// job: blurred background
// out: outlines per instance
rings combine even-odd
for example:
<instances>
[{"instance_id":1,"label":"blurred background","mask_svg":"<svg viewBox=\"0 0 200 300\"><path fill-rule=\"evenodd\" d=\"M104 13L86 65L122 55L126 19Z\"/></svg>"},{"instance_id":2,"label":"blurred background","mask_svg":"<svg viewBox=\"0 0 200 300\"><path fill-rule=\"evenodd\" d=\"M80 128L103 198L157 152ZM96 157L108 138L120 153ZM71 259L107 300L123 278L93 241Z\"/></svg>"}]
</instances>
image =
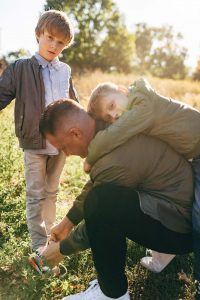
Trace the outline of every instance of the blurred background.
<instances>
[{"instance_id":1,"label":"blurred background","mask_svg":"<svg viewBox=\"0 0 200 300\"><path fill-rule=\"evenodd\" d=\"M129 1L125 0L94 0L82 1L66 0L62 1L54 0L45 1L41 0L28 1L24 0L0 0L0 67L2 71L8 63L20 57L31 56L38 49L34 35L34 30L39 16L44 10L53 9L63 10L72 20L75 30L75 44L63 53L61 60L70 64L74 73L98 69L104 72L133 73L141 75L146 74L161 78L182 79L189 78L200 81L200 37L198 33L200 26L200 20L199 16L200 6L200 0L170 0L166 1L152 0Z\"/></svg>"}]
</instances>

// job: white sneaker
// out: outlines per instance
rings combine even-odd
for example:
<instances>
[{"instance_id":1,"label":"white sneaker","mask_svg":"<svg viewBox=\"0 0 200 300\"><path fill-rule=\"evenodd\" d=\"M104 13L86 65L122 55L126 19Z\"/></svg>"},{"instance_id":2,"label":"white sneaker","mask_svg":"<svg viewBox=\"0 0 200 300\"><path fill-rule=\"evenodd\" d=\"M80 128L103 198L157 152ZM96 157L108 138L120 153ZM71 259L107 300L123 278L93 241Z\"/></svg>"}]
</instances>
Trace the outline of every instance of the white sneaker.
<instances>
[{"instance_id":1,"label":"white sneaker","mask_svg":"<svg viewBox=\"0 0 200 300\"><path fill-rule=\"evenodd\" d=\"M62 299L63 300L109 300L113 299L120 300L130 300L130 297L128 291L122 296L118 298L112 298L105 296L101 290L97 280L94 280L90 282L90 287L84 292L83 292L73 295L68 296Z\"/></svg>"},{"instance_id":2,"label":"white sneaker","mask_svg":"<svg viewBox=\"0 0 200 300\"><path fill-rule=\"evenodd\" d=\"M152 250L152 256L148 256L144 257L140 260L141 265L145 267L147 269L153 272L158 273L162 271L171 261L175 256L174 254L170 254L160 253Z\"/></svg>"}]
</instances>

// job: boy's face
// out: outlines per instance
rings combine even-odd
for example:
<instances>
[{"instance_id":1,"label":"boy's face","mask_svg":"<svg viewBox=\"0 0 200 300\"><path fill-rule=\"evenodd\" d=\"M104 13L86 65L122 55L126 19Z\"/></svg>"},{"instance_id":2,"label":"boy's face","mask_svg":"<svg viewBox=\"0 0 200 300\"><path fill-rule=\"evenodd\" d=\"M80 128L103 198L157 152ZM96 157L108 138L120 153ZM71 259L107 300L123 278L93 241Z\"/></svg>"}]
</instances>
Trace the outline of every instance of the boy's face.
<instances>
[{"instance_id":1,"label":"boy's face","mask_svg":"<svg viewBox=\"0 0 200 300\"><path fill-rule=\"evenodd\" d=\"M117 93L113 92L106 96L101 99L101 109L99 115L100 118L109 123L112 123L116 121L127 109L128 102L128 98L125 94L121 93Z\"/></svg>"},{"instance_id":2,"label":"boy's face","mask_svg":"<svg viewBox=\"0 0 200 300\"><path fill-rule=\"evenodd\" d=\"M39 36L36 37L38 41L39 47L39 53L42 57L48 61L51 61L59 55L66 46L68 43L68 39L63 37L62 35L54 35L45 30L43 34L42 32Z\"/></svg>"}]
</instances>

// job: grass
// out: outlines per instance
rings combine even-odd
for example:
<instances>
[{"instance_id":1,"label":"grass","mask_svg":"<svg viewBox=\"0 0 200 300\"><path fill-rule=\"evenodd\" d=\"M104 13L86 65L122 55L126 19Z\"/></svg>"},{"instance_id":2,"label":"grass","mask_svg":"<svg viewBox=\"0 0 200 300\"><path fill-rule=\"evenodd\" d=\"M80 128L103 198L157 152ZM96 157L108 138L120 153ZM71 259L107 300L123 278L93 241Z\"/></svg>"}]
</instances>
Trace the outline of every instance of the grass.
<instances>
[{"instance_id":1,"label":"grass","mask_svg":"<svg viewBox=\"0 0 200 300\"><path fill-rule=\"evenodd\" d=\"M0 300L54 300L59 299L68 294L78 292L87 288L89 281L93 280L96 276L91 254L90 250L81 253L70 257L66 257L64 262L68 270L67 276L63 279L55 278L47 274L41 277L31 268L27 262L30 241L28 236L25 215L25 188L23 164L23 153L18 148L18 142L14 135L13 116L13 107L12 105L4 111L0 113L1 124L0 129L0 205L1 216L0 221ZM153 274L144 269L139 263L140 258L145 255L145 248L128 241L127 265L126 270L129 282L129 289L133 300L192 300L194 296L193 271L193 255L177 256L161 274ZM67 161L61 180L61 185L57 207L58 208L57 217L58 221L63 216L71 205L73 200L80 192L88 177L82 172L82 161L77 157L69 157ZM199 84L186 81L161 80L149 77L151 83L162 94L183 100L199 108L200 106L200 88ZM92 74L87 73L79 77L75 77L74 81L83 104L86 105L88 96L97 83L103 81L111 81L127 85L137 78L135 75L103 74L97 71ZM179 274L182 270L184 273Z\"/></svg>"}]
</instances>

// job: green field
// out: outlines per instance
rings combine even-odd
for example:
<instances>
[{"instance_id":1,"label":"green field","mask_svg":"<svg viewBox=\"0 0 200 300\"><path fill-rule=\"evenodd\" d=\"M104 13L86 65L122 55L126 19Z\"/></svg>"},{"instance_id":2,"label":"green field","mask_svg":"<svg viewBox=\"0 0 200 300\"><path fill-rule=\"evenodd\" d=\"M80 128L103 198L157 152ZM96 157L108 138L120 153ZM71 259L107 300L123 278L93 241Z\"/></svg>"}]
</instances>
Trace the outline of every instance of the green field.
<instances>
[{"instance_id":1,"label":"green field","mask_svg":"<svg viewBox=\"0 0 200 300\"><path fill-rule=\"evenodd\" d=\"M0 222L0 300L49 300L59 299L68 294L78 292L85 289L90 281L96 278L95 270L93 264L90 250L66 258L64 262L68 270L67 276L63 279L55 278L47 274L42 277L35 272L29 265L27 261L28 255L30 251L29 242L25 217L25 188L23 164L23 153L18 147L18 142L14 135L13 116L13 105L0 112L0 211L1 215ZM145 255L145 249L129 241L128 247L126 272L129 280L129 289L133 299L138 300L178 300L176 299L192 300L194 296L193 271L193 258L192 254L184 256L177 256L161 274L153 274L145 270L139 263L140 258ZM82 160L76 157L68 157L61 181L61 185L58 202L58 220L66 213L76 195L78 195L87 179L87 177L82 170ZM167 81L150 78L151 83L161 92L166 95L181 99L199 108L200 100L200 86L196 83ZM101 74L97 73L97 75L85 74L84 79L76 77L75 82L83 103L85 104L89 94L97 82L108 80L117 81L121 83L131 83L134 77L117 76Z\"/></svg>"}]
</instances>

